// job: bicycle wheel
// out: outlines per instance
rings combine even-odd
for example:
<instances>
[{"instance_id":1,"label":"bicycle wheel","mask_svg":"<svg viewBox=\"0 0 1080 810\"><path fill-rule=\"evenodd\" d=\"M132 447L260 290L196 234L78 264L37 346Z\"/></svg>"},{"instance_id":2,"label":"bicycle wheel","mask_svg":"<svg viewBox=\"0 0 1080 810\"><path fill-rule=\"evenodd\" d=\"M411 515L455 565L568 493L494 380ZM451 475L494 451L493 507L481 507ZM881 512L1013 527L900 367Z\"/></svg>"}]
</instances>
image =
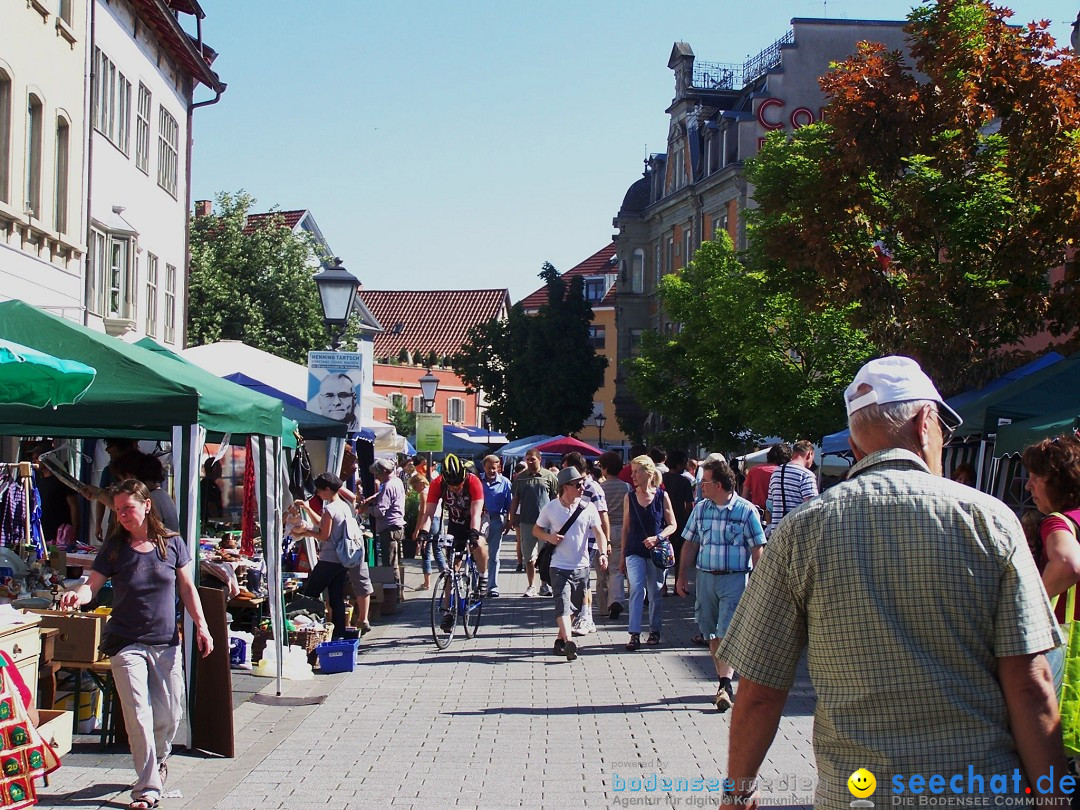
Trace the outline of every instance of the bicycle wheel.
<instances>
[{"instance_id":1,"label":"bicycle wheel","mask_svg":"<svg viewBox=\"0 0 1080 810\"><path fill-rule=\"evenodd\" d=\"M437 578L431 598L431 626L433 638L438 649L446 649L452 641L459 617L458 613L459 601L454 591L455 578L448 572L444 572Z\"/></svg>"},{"instance_id":2,"label":"bicycle wheel","mask_svg":"<svg viewBox=\"0 0 1080 810\"><path fill-rule=\"evenodd\" d=\"M470 583L468 594L465 599L465 614L461 617L466 638L475 638L478 632L483 604L483 595L479 593L478 586L479 575L475 565L470 564L468 579Z\"/></svg>"}]
</instances>

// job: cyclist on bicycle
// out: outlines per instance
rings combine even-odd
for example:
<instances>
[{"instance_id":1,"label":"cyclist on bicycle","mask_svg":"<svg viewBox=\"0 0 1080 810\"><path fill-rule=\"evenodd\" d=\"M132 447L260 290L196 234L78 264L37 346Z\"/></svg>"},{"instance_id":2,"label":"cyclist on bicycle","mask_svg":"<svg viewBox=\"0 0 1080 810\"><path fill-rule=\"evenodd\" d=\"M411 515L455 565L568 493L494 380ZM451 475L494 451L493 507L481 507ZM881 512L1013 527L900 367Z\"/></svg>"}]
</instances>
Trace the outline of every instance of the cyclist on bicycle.
<instances>
[{"instance_id":1,"label":"cyclist on bicycle","mask_svg":"<svg viewBox=\"0 0 1080 810\"><path fill-rule=\"evenodd\" d=\"M481 595L487 592L487 548L480 531L484 500L482 483L476 475L467 472L460 459L455 454L448 454L444 460L441 475L435 478L428 490L427 502L424 514L419 522L420 536L430 540L429 529L440 499L444 502L447 514L444 531L454 538L453 552L464 553L467 542L479 571L478 591Z\"/></svg>"}]
</instances>

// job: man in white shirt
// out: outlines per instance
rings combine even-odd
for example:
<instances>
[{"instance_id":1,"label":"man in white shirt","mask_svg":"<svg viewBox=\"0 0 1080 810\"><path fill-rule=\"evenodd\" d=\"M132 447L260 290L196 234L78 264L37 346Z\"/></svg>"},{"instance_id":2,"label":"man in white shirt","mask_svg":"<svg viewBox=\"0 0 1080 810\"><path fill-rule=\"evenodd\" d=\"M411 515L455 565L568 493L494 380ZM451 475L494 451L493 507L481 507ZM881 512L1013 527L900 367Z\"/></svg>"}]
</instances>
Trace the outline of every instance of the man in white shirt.
<instances>
[{"instance_id":1,"label":"man in white shirt","mask_svg":"<svg viewBox=\"0 0 1080 810\"><path fill-rule=\"evenodd\" d=\"M574 605L582 607L589 580L590 560L588 542L590 531L596 539L599 566L606 571L608 543L599 513L594 505L581 499L585 478L579 470L570 466L560 470L557 476L558 496L543 507L532 530L537 540L555 545L550 567L551 581L558 627L558 636L553 647L553 654L565 655L569 662L577 658L577 643L571 638L571 615ZM572 517L574 522L567 527L567 523Z\"/></svg>"},{"instance_id":2,"label":"man in white shirt","mask_svg":"<svg viewBox=\"0 0 1080 810\"><path fill-rule=\"evenodd\" d=\"M788 463L780 465L772 474L769 485L769 492L765 515L767 524L765 530L766 538L770 537L782 518L801 504L818 495L817 479L811 469L814 458L814 448L811 442L803 439L793 444L791 459Z\"/></svg>"}]
</instances>

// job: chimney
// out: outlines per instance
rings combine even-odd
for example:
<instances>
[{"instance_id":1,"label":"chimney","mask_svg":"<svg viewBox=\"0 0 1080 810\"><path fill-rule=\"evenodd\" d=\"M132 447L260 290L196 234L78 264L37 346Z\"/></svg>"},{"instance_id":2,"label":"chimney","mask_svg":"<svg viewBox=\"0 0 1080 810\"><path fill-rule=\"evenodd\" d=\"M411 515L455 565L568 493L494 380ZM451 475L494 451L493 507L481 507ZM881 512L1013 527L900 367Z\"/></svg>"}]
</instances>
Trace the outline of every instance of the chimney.
<instances>
[{"instance_id":1,"label":"chimney","mask_svg":"<svg viewBox=\"0 0 1080 810\"><path fill-rule=\"evenodd\" d=\"M211 200L200 200L195 202L195 216L198 217L208 216L212 215L213 206Z\"/></svg>"}]
</instances>

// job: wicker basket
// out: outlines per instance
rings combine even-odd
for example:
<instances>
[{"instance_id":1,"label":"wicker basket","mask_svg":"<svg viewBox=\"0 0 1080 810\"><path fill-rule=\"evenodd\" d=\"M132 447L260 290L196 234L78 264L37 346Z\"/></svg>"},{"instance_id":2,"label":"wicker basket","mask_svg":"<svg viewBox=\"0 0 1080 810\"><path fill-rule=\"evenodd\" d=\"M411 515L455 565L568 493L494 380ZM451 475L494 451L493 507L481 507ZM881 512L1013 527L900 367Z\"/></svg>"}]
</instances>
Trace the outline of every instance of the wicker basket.
<instances>
[{"instance_id":1,"label":"wicker basket","mask_svg":"<svg viewBox=\"0 0 1080 810\"><path fill-rule=\"evenodd\" d=\"M317 645L322 642L331 640L334 625L328 621L322 628L305 628L288 633L288 645L302 647L308 655L309 662L313 662ZM265 628L257 628L254 633L254 638L252 644L252 662L257 663L262 657L266 645L273 640L272 630Z\"/></svg>"}]
</instances>

